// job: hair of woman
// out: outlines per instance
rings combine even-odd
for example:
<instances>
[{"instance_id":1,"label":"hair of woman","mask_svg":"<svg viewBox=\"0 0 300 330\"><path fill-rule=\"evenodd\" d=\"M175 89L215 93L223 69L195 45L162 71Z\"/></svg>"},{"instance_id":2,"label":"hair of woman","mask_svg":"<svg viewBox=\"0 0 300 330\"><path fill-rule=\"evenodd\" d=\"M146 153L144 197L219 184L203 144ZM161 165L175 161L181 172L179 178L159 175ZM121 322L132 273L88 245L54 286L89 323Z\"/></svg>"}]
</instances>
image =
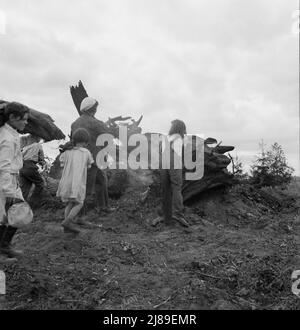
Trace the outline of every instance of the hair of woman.
<instances>
[{"instance_id":1,"label":"hair of woman","mask_svg":"<svg viewBox=\"0 0 300 330\"><path fill-rule=\"evenodd\" d=\"M169 132L169 136L170 135L178 134L183 138L186 133L187 135L186 127L185 123L183 121L176 119L171 122L171 127Z\"/></svg>"},{"instance_id":2,"label":"hair of woman","mask_svg":"<svg viewBox=\"0 0 300 330\"><path fill-rule=\"evenodd\" d=\"M26 106L22 104L15 102L10 102L12 103L8 103L5 107L4 114L4 122L7 122L9 119L10 115L14 115L14 117L22 119L23 117L24 119L25 114L29 113L29 108Z\"/></svg>"}]
</instances>

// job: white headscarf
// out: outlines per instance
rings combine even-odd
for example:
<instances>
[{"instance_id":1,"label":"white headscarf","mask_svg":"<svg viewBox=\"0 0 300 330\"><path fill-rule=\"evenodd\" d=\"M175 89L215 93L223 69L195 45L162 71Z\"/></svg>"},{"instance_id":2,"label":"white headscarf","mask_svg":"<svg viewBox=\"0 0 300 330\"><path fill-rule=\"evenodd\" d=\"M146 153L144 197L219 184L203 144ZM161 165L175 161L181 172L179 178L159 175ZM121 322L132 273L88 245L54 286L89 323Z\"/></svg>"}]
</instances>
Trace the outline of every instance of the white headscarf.
<instances>
[{"instance_id":1,"label":"white headscarf","mask_svg":"<svg viewBox=\"0 0 300 330\"><path fill-rule=\"evenodd\" d=\"M90 109L98 103L94 98L90 97L86 97L86 99L85 97L81 103L80 107L80 111L82 112L85 112Z\"/></svg>"}]
</instances>

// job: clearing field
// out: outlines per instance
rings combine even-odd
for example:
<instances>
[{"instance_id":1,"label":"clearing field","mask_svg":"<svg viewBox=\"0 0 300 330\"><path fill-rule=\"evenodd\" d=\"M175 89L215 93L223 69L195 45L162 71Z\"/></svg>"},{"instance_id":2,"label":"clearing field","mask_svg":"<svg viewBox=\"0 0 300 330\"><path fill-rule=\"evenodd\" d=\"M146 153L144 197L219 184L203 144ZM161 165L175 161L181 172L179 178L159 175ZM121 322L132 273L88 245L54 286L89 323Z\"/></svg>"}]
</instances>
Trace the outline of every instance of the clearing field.
<instances>
[{"instance_id":1,"label":"clearing field","mask_svg":"<svg viewBox=\"0 0 300 330\"><path fill-rule=\"evenodd\" d=\"M119 199L111 202L118 209L112 214L103 217L92 210L86 212L83 218L100 225L98 229L82 229L82 233L75 238L63 233L60 225L63 215L63 204L54 198L45 201L35 212L34 222L16 235L14 242L17 247L24 249L25 257L16 264L2 266L7 276L7 288L6 309L181 309L190 310L213 309L300 309L300 299L292 293L292 272L300 268L300 194L298 186L295 182L286 190L266 188L256 189L248 185L237 185L229 189L217 189L199 196L187 205L187 218L192 227L186 229L175 223L169 226L161 224L156 227L150 226L150 220L154 218L159 199L152 195L145 201L141 197L141 191L134 189L129 190Z\"/></svg>"}]
</instances>

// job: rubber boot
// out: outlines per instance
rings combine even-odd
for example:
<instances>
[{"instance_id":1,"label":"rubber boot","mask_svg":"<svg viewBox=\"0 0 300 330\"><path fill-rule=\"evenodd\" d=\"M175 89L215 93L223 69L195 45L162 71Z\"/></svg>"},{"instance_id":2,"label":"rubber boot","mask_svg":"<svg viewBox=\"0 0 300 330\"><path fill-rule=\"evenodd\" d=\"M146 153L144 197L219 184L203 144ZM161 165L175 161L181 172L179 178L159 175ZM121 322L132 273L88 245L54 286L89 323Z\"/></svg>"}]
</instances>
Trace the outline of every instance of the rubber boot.
<instances>
[{"instance_id":1,"label":"rubber boot","mask_svg":"<svg viewBox=\"0 0 300 330\"><path fill-rule=\"evenodd\" d=\"M0 225L0 263L12 263L17 261L16 257L14 256L12 252L15 251L9 247L9 243L7 246L8 237L8 234L10 231L7 226L3 225Z\"/></svg>"},{"instance_id":2,"label":"rubber boot","mask_svg":"<svg viewBox=\"0 0 300 330\"><path fill-rule=\"evenodd\" d=\"M4 235L2 239L2 243L1 250L5 253L10 257L13 258L17 258L23 256L23 251L20 250L16 250L11 247L11 243L14 236L17 230L17 228L11 226L7 226L5 232L4 230Z\"/></svg>"}]
</instances>

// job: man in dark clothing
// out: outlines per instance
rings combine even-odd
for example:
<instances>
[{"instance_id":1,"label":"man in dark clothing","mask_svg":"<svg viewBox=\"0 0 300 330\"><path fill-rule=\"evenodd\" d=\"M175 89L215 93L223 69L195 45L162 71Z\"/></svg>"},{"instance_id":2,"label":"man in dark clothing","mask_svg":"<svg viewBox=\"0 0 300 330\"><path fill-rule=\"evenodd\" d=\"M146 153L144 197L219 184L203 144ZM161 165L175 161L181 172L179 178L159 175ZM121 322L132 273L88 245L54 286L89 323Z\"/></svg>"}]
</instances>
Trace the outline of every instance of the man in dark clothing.
<instances>
[{"instance_id":1,"label":"man in dark clothing","mask_svg":"<svg viewBox=\"0 0 300 330\"><path fill-rule=\"evenodd\" d=\"M71 136L74 131L79 128L85 128L89 132L91 139L88 148L93 156L95 162L92 166L88 171L87 178L87 195L94 195L97 207L100 211L111 212L114 210L108 207L108 202L107 179L103 171L97 167L96 162L97 155L101 148L96 146L96 142L99 135L109 133L106 125L101 121L95 118L95 115L97 111L98 103L96 100L90 97L86 97L82 102L80 107L81 115L71 126Z\"/></svg>"}]
</instances>

